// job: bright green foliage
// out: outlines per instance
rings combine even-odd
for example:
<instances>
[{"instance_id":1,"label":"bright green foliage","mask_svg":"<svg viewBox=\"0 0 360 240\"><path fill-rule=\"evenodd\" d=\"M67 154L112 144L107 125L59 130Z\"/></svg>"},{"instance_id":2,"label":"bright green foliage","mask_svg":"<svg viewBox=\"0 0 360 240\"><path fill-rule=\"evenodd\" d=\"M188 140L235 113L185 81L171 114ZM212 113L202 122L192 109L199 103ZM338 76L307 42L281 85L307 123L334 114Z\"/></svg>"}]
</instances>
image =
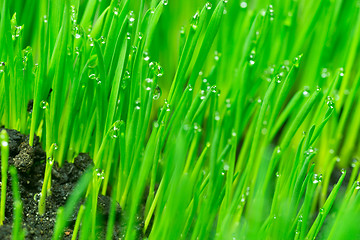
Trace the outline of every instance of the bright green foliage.
<instances>
[{"instance_id":1,"label":"bright green foliage","mask_svg":"<svg viewBox=\"0 0 360 240\"><path fill-rule=\"evenodd\" d=\"M360 35L360 8L358 0L276 0L272 2L253 0L228 1L134 0L71 0L37 1L1 0L0 47L0 119L2 125L30 134L30 146L35 134L39 135L47 154L61 165L66 161L73 162L79 152L89 152L94 160L93 174L86 175L64 209L59 210L54 238L59 240L67 218L85 191L87 200L80 209L74 230L80 239L95 238L97 196L111 190L112 203L109 215L106 238L112 239L117 201L126 214L124 238L129 239L143 237L157 239L358 239L360 232L355 223L359 221L360 187L359 165L360 123L360 73L359 69ZM26 112L29 99L33 99L32 112ZM43 192L50 190L44 181ZM43 202L38 206L42 213L44 207ZM349 168L348 175L341 168ZM139 215L144 222L142 230Z\"/></svg>"}]
</instances>

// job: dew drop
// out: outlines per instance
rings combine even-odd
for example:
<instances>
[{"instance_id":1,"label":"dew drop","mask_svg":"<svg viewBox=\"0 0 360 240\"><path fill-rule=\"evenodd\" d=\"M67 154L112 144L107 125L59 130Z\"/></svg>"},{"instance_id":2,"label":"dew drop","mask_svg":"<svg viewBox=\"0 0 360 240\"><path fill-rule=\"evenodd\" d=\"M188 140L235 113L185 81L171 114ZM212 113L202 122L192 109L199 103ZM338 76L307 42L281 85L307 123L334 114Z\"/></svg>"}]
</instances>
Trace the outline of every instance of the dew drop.
<instances>
[{"instance_id":1,"label":"dew drop","mask_svg":"<svg viewBox=\"0 0 360 240\"><path fill-rule=\"evenodd\" d=\"M124 75L121 81L121 88L124 89L126 88L130 79L131 78L130 73L127 69L124 73Z\"/></svg>"},{"instance_id":2,"label":"dew drop","mask_svg":"<svg viewBox=\"0 0 360 240\"><path fill-rule=\"evenodd\" d=\"M158 100L161 96L162 92L160 87L157 85L154 90L153 95L153 100Z\"/></svg>"},{"instance_id":3,"label":"dew drop","mask_svg":"<svg viewBox=\"0 0 360 240\"><path fill-rule=\"evenodd\" d=\"M140 107L141 103L139 99L138 98L135 102L135 110L140 110Z\"/></svg>"},{"instance_id":4,"label":"dew drop","mask_svg":"<svg viewBox=\"0 0 360 240\"><path fill-rule=\"evenodd\" d=\"M329 96L327 96L326 103L328 106L328 107L333 109L335 105L333 101L333 98Z\"/></svg>"},{"instance_id":5,"label":"dew drop","mask_svg":"<svg viewBox=\"0 0 360 240\"><path fill-rule=\"evenodd\" d=\"M220 120L220 116L219 112L215 112L215 121L219 121Z\"/></svg>"},{"instance_id":6,"label":"dew drop","mask_svg":"<svg viewBox=\"0 0 360 240\"><path fill-rule=\"evenodd\" d=\"M306 88L303 90L303 96L308 97L310 96L310 93L308 87L304 87Z\"/></svg>"},{"instance_id":7,"label":"dew drop","mask_svg":"<svg viewBox=\"0 0 360 240\"><path fill-rule=\"evenodd\" d=\"M358 181L357 180L355 189L358 190L360 189L360 182Z\"/></svg>"},{"instance_id":8,"label":"dew drop","mask_svg":"<svg viewBox=\"0 0 360 240\"><path fill-rule=\"evenodd\" d=\"M152 89L153 83L153 79L149 78L146 78L145 81L145 86L144 86L146 91L150 91Z\"/></svg>"},{"instance_id":9,"label":"dew drop","mask_svg":"<svg viewBox=\"0 0 360 240\"><path fill-rule=\"evenodd\" d=\"M213 5L209 2L208 1L205 5L205 6L207 10L211 10L212 6Z\"/></svg>"},{"instance_id":10,"label":"dew drop","mask_svg":"<svg viewBox=\"0 0 360 240\"><path fill-rule=\"evenodd\" d=\"M330 75L330 73L327 68L322 68L321 71L321 78L325 78L324 79L329 77Z\"/></svg>"},{"instance_id":11,"label":"dew drop","mask_svg":"<svg viewBox=\"0 0 360 240\"><path fill-rule=\"evenodd\" d=\"M43 100L43 101L40 102L40 108L45 109L46 109L48 104L47 103L47 102Z\"/></svg>"},{"instance_id":12,"label":"dew drop","mask_svg":"<svg viewBox=\"0 0 360 240\"><path fill-rule=\"evenodd\" d=\"M240 3L240 7L244 9L247 8L247 2L244 2L244 1Z\"/></svg>"}]
</instances>

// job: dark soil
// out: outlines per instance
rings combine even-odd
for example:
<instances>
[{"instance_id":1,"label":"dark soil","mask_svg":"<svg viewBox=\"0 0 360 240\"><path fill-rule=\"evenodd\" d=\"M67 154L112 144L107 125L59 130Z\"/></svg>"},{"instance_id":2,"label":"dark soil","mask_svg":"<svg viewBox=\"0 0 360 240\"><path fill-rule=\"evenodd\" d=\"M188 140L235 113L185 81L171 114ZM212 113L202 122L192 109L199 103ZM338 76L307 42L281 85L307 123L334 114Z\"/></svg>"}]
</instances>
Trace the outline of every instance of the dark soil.
<instances>
[{"instance_id":1,"label":"dark soil","mask_svg":"<svg viewBox=\"0 0 360 240\"><path fill-rule=\"evenodd\" d=\"M43 216L38 215L38 203L44 177L46 155L42 149L38 137L35 137L34 145L32 148L28 143L28 136L23 135L16 131L6 129L9 135L9 146L10 150L9 163L17 168L18 172L19 183L21 199L23 204L23 227L25 231L25 239L51 239L56 218L57 210L60 206L64 206L67 199L74 189L78 180L88 167L92 165L92 159L86 154L81 153L75 160L73 164L66 162L61 169L55 163L52 170L52 194L46 198L46 210ZM8 183L4 225L0 227L0 240L11 239L12 224L13 218L13 202L10 175L8 175ZM99 195L98 200L98 209L99 219L103 219L104 222L99 226L99 239L105 239L106 225L108 217L111 200L108 196ZM122 235L123 229L117 221L123 217L119 205L116 212L116 222L114 232L114 239L118 239ZM64 239L71 239L74 226L77 214L77 209L69 220L68 228L64 232Z\"/></svg>"}]
</instances>

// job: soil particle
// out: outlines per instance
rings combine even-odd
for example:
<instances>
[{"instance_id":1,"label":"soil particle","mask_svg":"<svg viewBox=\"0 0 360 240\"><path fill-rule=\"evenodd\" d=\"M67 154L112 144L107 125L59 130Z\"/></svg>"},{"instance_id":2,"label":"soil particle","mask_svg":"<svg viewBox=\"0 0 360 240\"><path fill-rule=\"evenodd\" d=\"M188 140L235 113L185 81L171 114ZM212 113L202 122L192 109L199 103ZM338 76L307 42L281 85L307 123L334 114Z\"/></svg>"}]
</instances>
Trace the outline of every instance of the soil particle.
<instances>
[{"instance_id":1,"label":"soil particle","mask_svg":"<svg viewBox=\"0 0 360 240\"><path fill-rule=\"evenodd\" d=\"M25 239L51 239L56 218L57 210L60 206L64 206L68 197L73 191L78 180L89 166L91 166L93 161L88 154L82 153L75 159L74 164L66 162L60 169L56 162L52 169L52 180L51 195L46 198L46 210L43 216L38 214L38 204L44 176L46 157L45 153L42 149L38 137L35 137L33 147L29 146L29 137L21 134L14 130L10 130L6 129L9 135L9 145L10 149L9 160L9 165L14 165L18 171L19 183L21 199L23 204L23 227L25 231ZM11 180L8 179L7 194L4 225L0 227L0 239L11 239L12 224L13 216L13 200L12 195ZM106 222L108 218L111 200L108 196L99 195L98 200L98 210L99 218L103 219L102 226L99 226L101 235L105 237ZM65 229L63 239L71 239L76 218L79 205L69 221L69 227ZM120 206L117 206L116 215L116 222L114 232L114 239L118 239L122 231L121 226L118 221L121 217L122 213Z\"/></svg>"}]
</instances>

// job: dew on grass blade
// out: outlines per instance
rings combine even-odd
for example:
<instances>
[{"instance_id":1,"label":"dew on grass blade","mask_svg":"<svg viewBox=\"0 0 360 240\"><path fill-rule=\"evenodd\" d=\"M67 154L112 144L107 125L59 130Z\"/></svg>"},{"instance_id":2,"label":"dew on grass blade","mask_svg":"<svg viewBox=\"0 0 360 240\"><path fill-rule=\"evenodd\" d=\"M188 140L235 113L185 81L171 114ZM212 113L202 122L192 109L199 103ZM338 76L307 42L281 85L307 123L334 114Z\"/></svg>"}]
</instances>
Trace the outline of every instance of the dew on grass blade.
<instances>
[{"instance_id":1,"label":"dew on grass blade","mask_svg":"<svg viewBox=\"0 0 360 240\"><path fill-rule=\"evenodd\" d=\"M309 97L310 96L309 87L306 86L304 89L302 94L304 95L302 96Z\"/></svg>"},{"instance_id":2,"label":"dew on grass blade","mask_svg":"<svg viewBox=\"0 0 360 240\"><path fill-rule=\"evenodd\" d=\"M358 163L357 159L353 159L351 165L352 168L356 167L356 166Z\"/></svg>"},{"instance_id":3,"label":"dew on grass blade","mask_svg":"<svg viewBox=\"0 0 360 240\"><path fill-rule=\"evenodd\" d=\"M240 2L240 7L243 9L247 8L248 5L247 2L243 1L244 2Z\"/></svg>"},{"instance_id":4,"label":"dew on grass blade","mask_svg":"<svg viewBox=\"0 0 360 240\"><path fill-rule=\"evenodd\" d=\"M189 92L193 91L193 88L191 84L190 83L187 87L188 91L191 91Z\"/></svg>"},{"instance_id":5,"label":"dew on grass blade","mask_svg":"<svg viewBox=\"0 0 360 240\"><path fill-rule=\"evenodd\" d=\"M144 51L143 54L143 58L145 62L149 61L150 59L149 53L146 51Z\"/></svg>"},{"instance_id":6,"label":"dew on grass blade","mask_svg":"<svg viewBox=\"0 0 360 240\"><path fill-rule=\"evenodd\" d=\"M100 169L96 168L98 169L95 169L96 175L98 178L98 179L103 180L104 178L104 171Z\"/></svg>"},{"instance_id":7,"label":"dew on grass blade","mask_svg":"<svg viewBox=\"0 0 360 240\"><path fill-rule=\"evenodd\" d=\"M141 104L140 99L137 99L135 102L135 110L140 110L140 108Z\"/></svg>"},{"instance_id":8,"label":"dew on grass blade","mask_svg":"<svg viewBox=\"0 0 360 240\"><path fill-rule=\"evenodd\" d=\"M159 128L160 125L159 125L158 121L154 121L153 124L154 129L155 128Z\"/></svg>"},{"instance_id":9,"label":"dew on grass blade","mask_svg":"<svg viewBox=\"0 0 360 240\"><path fill-rule=\"evenodd\" d=\"M316 174L314 174L313 178L313 182L314 184L318 184L320 182L319 179L318 175Z\"/></svg>"},{"instance_id":10,"label":"dew on grass blade","mask_svg":"<svg viewBox=\"0 0 360 240\"><path fill-rule=\"evenodd\" d=\"M168 0L163 0L162 2L164 6L168 5Z\"/></svg>"},{"instance_id":11,"label":"dew on grass blade","mask_svg":"<svg viewBox=\"0 0 360 240\"><path fill-rule=\"evenodd\" d=\"M101 44L105 44L106 43L105 38L104 36L100 36L99 41Z\"/></svg>"},{"instance_id":12,"label":"dew on grass blade","mask_svg":"<svg viewBox=\"0 0 360 240\"><path fill-rule=\"evenodd\" d=\"M132 26L134 24L135 20L134 12L132 11L130 11L128 15L129 25L130 26Z\"/></svg>"},{"instance_id":13,"label":"dew on grass blade","mask_svg":"<svg viewBox=\"0 0 360 240\"><path fill-rule=\"evenodd\" d=\"M124 73L124 75L122 79L121 80L121 88L124 89L126 88L131 77L130 73L127 69Z\"/></svg>"},{"instance_id":14,"label":"dew on grass blade","mask_svg":"<svg viewBox=\"0 0 360 240\"><path fill-rule=\"evenodd\" d=\"M41 195L41 191L40 193L35 193L33 197L33 198L35 202L39 202L42 194Z\"/></svg>"},{"instance_id":15,"label":"dew on grass blade","mask_svg":"<svg viewBox=\"0 0 360 240\"><path fill-rule=\"evenodd\" d=\"M208 1L205 5L205 7L207 10L211 10L212 6L213 5L209 2Z\"/></svg>"},{"instance_id":16,"label":"dew on grass blade","mask_svg":"<svg viewBox=\"0 0 360 240\"><path fill-rule=\"evenodd\" d=\"M220 120L220 116L219 112L215 112L215 121L219 121Z\"/></svg>"},{"instance_id":17,"label":"dew on grass blade","mask_svg":"<svg viewBox=\"0 0 360 240\"><path fill-rule=\"evenodd\" d=\"M119 15L119 9L116 7L114 7L113 10L114 15Z\"/></svg>"},{"instance_id":18,"label":"dew on grass blade","mask_svg":"<svg viewBox=\"0 0 360 240\"><path fill-rule=\"evenodd\" d=\"M356 185L355 189L358 190L360 189L360 181L356 181Z\"/></svg>"},{"instance_id":19,"label":"dew on grass blade","mask_svg":"<svg viewBox=\"0 0 360 240\"><path fill-rule=\"evenodd\" d=\"M334 105L333 98L331 96L327 96L326 103L327 104L329 108L334 108L335 104Z\"/></svg>"},{"instance_id":20,"label":"dew on grass blade","mask_svg":"<svg viewBox=\"0 0 360 240\"><path fill-rule=\"evenodd\" d=\"M297 68L299 67L302 56L302 54L297 57L295 57L293 61L293 65Z\"/></svg>"},{"instance_id":21,"label":"dew on grass blade","mask_svg":"<svg viewBox=\"0 0 360 240\"><path fill-rule=\"evenodd\" d=\"M226 105L226 108L229 109L231 108L231 101L228 97L225 101Z\"/></svg>"},{"instance_id":22,"label":"dew on grass blade","mask_svg":"<svg viewBox=\"0 0 360 240\"><path fill-rule=\"evenodd\" d=\"M161 96L162 92L160 87L157 85L154 90L153 95L153 100L158 100Z\"/></svg>"},{"instance_id":23,"label":"dew on grass blade","mask_svg":"<svg viewBox=\"0 0 360 240\"><path fill-rule=\"evenodd\" d=\"M255 64L255 54L256 54L255 50L252 50L249 56L249 65L251 66Z\"/></svg>"},{"instance_id":24,"label":"dew on grass blade","mask_svg":"<svg viewBox=\"0 0 360 240\"><path fill-rule=\"evenodd\" d=\"M270 21L273 21L274 19L274 10L272 5L269 5L268 10L269 15L270 17Z\"/></svg>"},{"instance_id":25,"label":"dew on grass blade","mask_svg":"<svg viewBox=\"0 0 360 240\"><path fill-rule=\"evenodd\" d=\"M3 73L5 70L5 64L6 66L5 62L0 62L0 73Z\"/></svg>"},{"instance_id":26,"label":"dew on grass blade","mask_svg":"<svg viewBox=\"0 0 360 240\"><path fill-rule=\"evenodd\" d=\"M322 68L321 71L321 78L325 78L324 79L329 77L330 75L330 73L327 68Z\"/></svg>"},{"instance_id":27,"label":"dew on grass blade","mask_svg":"<svg viewBox=\"0 0 360 240\"><path fill-rule=\"evenodd\" d=\"M48 104L46 101L42 100L40 103L40 108L45 109L47 108Z\"/></svg>"},{"instance_id":28,"label":"dew on grass blade","mask_svg":"<svg viewBox=\"0 0 360 240\"><path fill-rule=\"evenodd\" d=\"M167 100L166 98L164 102L165 103L164 106L166 111L169 112L171 111L170 105Z\"/></svg>"},{"instance_id":29,"label":"dew on grass blade","mask_svg":"<svg viewBox=\"0 0 360 240\"><path fill-rule=\"evenodd\" d=\"M215 54L214 59L217 63L219 61L221 54L217 51L215 51Z\"/></svg>"},{"instance_id":30,"label":"dew on grass blade","mask_svg":"<svg viewBox=\"0 0 360 240\"><path fill-rule=\"evenodd\" d=\"M146 91L150 91L152 89L153 85L153 79L151 78L146 78L144 82L144 87Z\"/></svg>"},{"instance_id":31,"label":"dew on grass blade","mask_svg":"<svg viewBox=\"0 0 360 240\"><path fill-rule=\"evenodd\" d=\"M341 174L346 174L346 171L343 167L341 170Z\"/></svg>"}]
</instances>

